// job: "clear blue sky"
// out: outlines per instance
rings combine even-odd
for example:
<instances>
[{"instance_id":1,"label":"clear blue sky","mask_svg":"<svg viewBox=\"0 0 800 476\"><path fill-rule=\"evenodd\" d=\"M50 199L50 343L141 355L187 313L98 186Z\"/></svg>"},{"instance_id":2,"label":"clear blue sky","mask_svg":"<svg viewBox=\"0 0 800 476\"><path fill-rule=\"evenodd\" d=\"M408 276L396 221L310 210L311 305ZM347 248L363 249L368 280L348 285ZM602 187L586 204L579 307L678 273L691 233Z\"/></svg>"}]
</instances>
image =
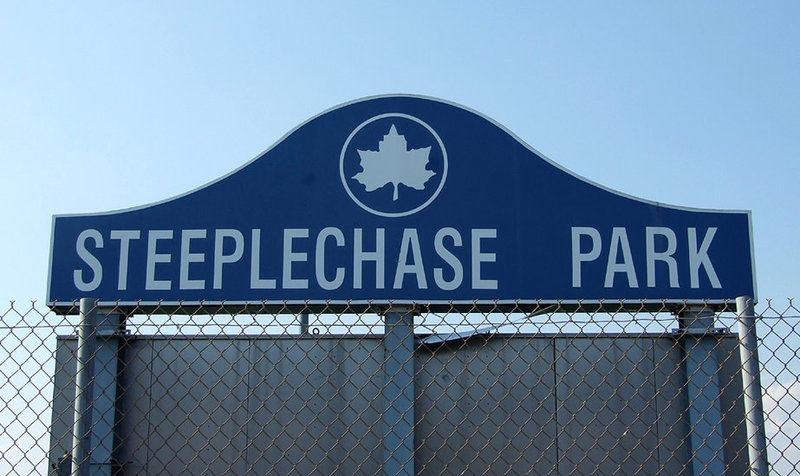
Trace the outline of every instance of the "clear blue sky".
<instances>
[{"instance_id":1,"label":"clear blue sky","mask_svg":"<svg viewBox=\"0 0 800 476\"><path fill-rule=\"evenodd\" d=\"M728 2L517 2L282 2L238 2L80 3L8 2L0 6L0 199L3 231L0 235L0 301L44 301L52 214L114 210L158 201L203 185L250 160L303 120L337 104L377 93L413 93L451 100L490 116L555 162L597 183L649 200L703 208L752 210L759 298L800 297L798 238L800 101L800 2Z\"/></svg>"}]
</instances>

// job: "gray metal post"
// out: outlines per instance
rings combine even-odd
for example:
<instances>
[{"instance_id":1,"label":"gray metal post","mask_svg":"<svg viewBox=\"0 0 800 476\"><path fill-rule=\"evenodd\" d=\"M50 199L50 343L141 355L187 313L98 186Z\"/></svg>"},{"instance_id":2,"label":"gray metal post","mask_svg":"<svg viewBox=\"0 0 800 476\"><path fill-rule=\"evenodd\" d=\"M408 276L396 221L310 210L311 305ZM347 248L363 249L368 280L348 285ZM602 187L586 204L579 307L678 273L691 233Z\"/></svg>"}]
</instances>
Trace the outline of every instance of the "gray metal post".
<instances>
[{"instance_id":1,"label":"gray metal post","mask_svg":"<svg viewBox=\"0 0 800 476\"><path fill-rule=\"evenodd\" d=\"M91 475L111 476L114 470L112 461L113 457L114 433L115 425L119 345L119 333L121 325L121 316L117 313L105 313L101 310L98 314L96 332L98 336L96 355L94 361L94 385L92 407L92 426L91 430L92 440L90 459L92 467Z\"/></svg>"},{"instance_id":2,"label":"gray metal post","mask_svg":"<svg viewBox=\"0 0 800 476\"><path fill-rule=\"evenodd\" d=\"M309 331L309 313L305 312L300 314L300 334L303 335L307 335Z\"/></svg>"},{"instance_id":3,"label":"gray metal post","mask_svg":"<svg viewBox=\"0 0 800 476\"><path fill-rule=\"evenodd\" d=\"M383 341L384 347L384 385L383 389L384 407L383 420L384 430L383 434L384 474L414 476L414 425L415 421L414 408L414 348L413 309L393 307L384 315L385 333Z\"/></svg>"},{"instance_id":4,"label":"gray metal post","mask_svg":"<svg viewBox=\"0 0 800 476\"><path fill-rule=\"evenodd\" d=\"M692 306L680 313L679 320L683 334L681 341L684 352L687 381L687 394L689 406L689 437L692 474L696 476L705 475L720 475L725 473L724 440L722 429L722 414L720 401L719 364L715 350L718 341L712 334L716 333L714 326L714 312L703 306Z\"/></svg>"},{"instance_id":5,"label":"gray metal post","mask_svg":"<svg viewBox=\"0 0 800 476\"><path fill-rule=\"evenodd\" d=\"M91 402L93 401L94 367L94 360L96 353L96 333L95 318L97 314L97 300L83 297L80 301L80 321L78 329L78 337L75 404L74 409L72 464L72 476L90 476L90 459L92 416Z\"/></svg>"},{"instance_id":6,"label":"gray metal post","mask_svg":"<svg viewBox=\"0 0 800 476\"><path fill-rule=\"evenodd\" d=\"M121 323L121 315L116 313L104 313L98 309L94 299L81 299L81 319L79 330L76 381L75 415L73 430L73 451L72 476L100 475L110 476L115 468L112 467L116 405L119 341L118 334Z\"/></svg>"},{"instance_id":7,"label":"gray metal post","mask_svg":"<svg viewBox=\"0 0 800 476\"><path fill-rule=\"evenodd\" d=\"M748 445L750 472L752 476L768 475L766 440L764 421L758 352L757 345L756 323L752 296L743 296L736 299L740 356L742 368L743 393Z\"/></svg>"}]
</instances>

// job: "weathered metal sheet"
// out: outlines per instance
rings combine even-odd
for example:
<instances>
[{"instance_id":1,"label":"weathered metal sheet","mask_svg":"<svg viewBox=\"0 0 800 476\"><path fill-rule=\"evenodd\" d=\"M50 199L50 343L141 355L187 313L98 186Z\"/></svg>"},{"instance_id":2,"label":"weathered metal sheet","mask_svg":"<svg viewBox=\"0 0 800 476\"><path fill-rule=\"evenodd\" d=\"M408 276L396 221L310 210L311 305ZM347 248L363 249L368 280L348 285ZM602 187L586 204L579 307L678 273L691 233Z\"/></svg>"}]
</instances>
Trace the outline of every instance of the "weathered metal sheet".
<instances>
[{"instance_id":1,"label":"weathered metal sheet","mask_svg":"<svg viewBox=\"0 0 800 476\"><path fill-rule=\"evenodd\" d=\"M518 339L510 337L497 337L487 340L479 337L420 350L417 357L417 457L417 471L421 474L505 474L532 471L536 474L554 474L557 460L556 444L557 431L555 418L556 406L553 372L553 345L551 339Z\"/></svg>"},{"instance_id":2,"label":"weathered metal sheet","mask_svg":"<svg viewBox=\"0 0 800 476\"><path fill-rule=\"evenodd\" d=\"M225 339L194 339L190 340L154 340L152 350L149 425L146 435L148 448L147 473L155 474L244 474L247 465L243 455L247 446L246 430L250 416L244 404L248 395L247 377L249 365L247 340Z\"/></svg>"},{"instance_id":3,"label":"weathered metal sheet","mask_svg":"<svg viewBox=\"0 0 800 476\"><path fill-rule=\"evenodd\" d=\"M685 377L678 337L632 336L482 336L418 348L415 354L416 469L421 474L483 473L582 474L686 474L688 462ZM383 353L380 338L360 336L324 337L265 337L128 338L122 347L116 455L130 474L243 474L252 469L260 474L371 473L381 468ZM746 469L740 378L735 339L719 335L716 348L719 361L726 462L730 474L743 474ZM51 461L70 449L75 366L73 337L58 339L51 435Z\"/></svg>"},{"instance_id":4,"label":"weathered metal sheet","mask_svg":"<svg viewBox=\"0 0 800 476\"><path fill-rule=\"evenodd\" d=\"M653 359L653 339L587 337L555 339L558 410L557 415L560 431L558 440L559 454L559 474L658 474L661 466L658 457L658 427L652 424L657 420Z\"/></svg>"},{"instance_id":5,"label":"weathered metal sheet","mask_svg":"<svg viewBox=\"0 0 800 476\"><path fill-rule=\"evenodd\" d=\"M367 468L373 471L380 467L382 456L379 449L381 435L380 418L383 401L380 393L382 378L380 367L383 357L383 350L378 339L262 339L254 340L251 349L252 370L248 379L251 391L247 404L249 415L247 461L262 474L312 474L316 473L357 474Z\"/></svg>"},{"instance_id":6,"label":"weathered metal sheet","mask_svg":"<svg viewBox=\"0 0 800 476\"><path fill-rule=\"evenodd\" d=\"M72 453L72 436L74 417L75 380L76 365L77 361L76 356L77 340L73 338L58 338L55 354L56 361L53 380L54 392L52 402L52 411L50 433L50 462L56 462L66 454Z\"/></svg>"}]
</instances>

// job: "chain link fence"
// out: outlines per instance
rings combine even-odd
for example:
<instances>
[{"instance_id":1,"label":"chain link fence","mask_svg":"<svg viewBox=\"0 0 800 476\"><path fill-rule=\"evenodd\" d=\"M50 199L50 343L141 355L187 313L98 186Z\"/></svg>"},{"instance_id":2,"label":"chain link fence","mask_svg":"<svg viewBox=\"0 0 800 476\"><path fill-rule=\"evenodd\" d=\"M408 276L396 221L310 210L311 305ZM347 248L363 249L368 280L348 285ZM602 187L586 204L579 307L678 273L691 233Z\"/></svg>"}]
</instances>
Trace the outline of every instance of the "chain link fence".
<instances>
[{"instance_id":1,"label":"chain link fence","mask_svg":"<svg viewBox=\"0 0 800 476\"><path fill-rule=\"evenodd\" d=\"M79 315L57 315L37 304L13 302L0 315L0 474L69 474L77 443L90 442L85 454L91 470L103 474L410 474L515 474L750 474L742 363L736 313L729 308L620 303L524 306L489 309L437 308L434 313L402 308L398 321L383 307L321 307L269 313L223 306L212 309L100 309L101 322L93 328L94 341L79 335ZM800 309L791 301L762 301L756 309L766 448L770 475L800 475ZM80 404L87 382L80 382L80 367L91 365L91 392ZM83 361L80 346L92 341L91 361Z\"/></svg>"}]
</instances>

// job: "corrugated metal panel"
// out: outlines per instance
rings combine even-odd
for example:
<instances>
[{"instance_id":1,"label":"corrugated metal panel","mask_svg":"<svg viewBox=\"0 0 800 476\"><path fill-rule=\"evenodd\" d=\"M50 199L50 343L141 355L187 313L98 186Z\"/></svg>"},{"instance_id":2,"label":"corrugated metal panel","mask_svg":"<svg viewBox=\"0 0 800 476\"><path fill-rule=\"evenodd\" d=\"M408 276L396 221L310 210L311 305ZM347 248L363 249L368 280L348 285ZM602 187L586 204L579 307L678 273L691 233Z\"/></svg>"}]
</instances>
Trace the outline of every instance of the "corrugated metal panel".
<instances>
[{"instance_id":1,"label":"corrugated metal panel","mask_svg":"<svg viewBox=\"0 0 800 476\"><path fill-rule=\"evenodd\" d=\"M487 341L479 337L465 342L457 341L418 352L417 388L419 394L416 405L417 471L421 474L507 474L535 468L536 475L554 473L556 460L556 432L552 341L548 339L518 339L498 336Z\"/></svg>"},{"instance_id":2,"label":"corrugated metal panel","mask_svg":"<svg viewBox=\"0 0 800 476\"><path fill-rule=\"evenodd\" d=\"M72 452L72 431L74 415L76 356L77 340L73 338L58 338L55 356L56 357L54 377L54 393L52 403L52 414L50 434L50 461L55 462L68 453Z\"/></svg>"},{"instance_id":3,"label":"corrugated metal panel","mask_svg":"<svg viewBox=\"0 0 800 476\"><path fill-rule=\"evenodd\" d=\"M686 384L686 377L682 367L683 357L680 345L677 339L663 338L654 340L653 359L654 364L653 383L656 396L655 400L656 418L655 424L659 441L658 448L659 474L674 476L690 476L690 468L687 464L690 457L690 450L687 439L689 428L685 413L687 409L687 399L684 391Z\"/></svg>"},{"instance_id":4,"label":"corrugated metal panel","mask_svg":"<svg viewBox=\"0 0 800 476\"><path fill-rule=\"evenodd\" d=\"M183 341L157 340L153 342L152 357L152 378L150 401L147 472L151 474L243 474L247 466L244 455L247 445L247 436L244 430L250 417L248 410L244 404L249 394L247 381L249 368L248 341L223 339L195 339Z\"/></svg>"},{"instance_id":5,"label":"corrugated metal panel","mask_svg":"<svg viewBox=\"0 0 800 476\"><path fill-rule=\"evenodd\" d=\"M247 406L252 418L249 427L248 461L263 474L357 474L369 468L373 471L380 467L380 416L383 404L380 392L380 364L383 358L383 351L379 340L335 339L266 339L253 341L251 349L252 369L249 379L252 390Z\"/></svg>"},{"instance_id":6,"label":"corrugated metal panel","mask_svg":"<svg viewBox=\"0 0 800 476\"><path fill-rule=\"evenodd\" d=\"M654 373L653 368L653 341L649 339L606 338L600 337L586 338L556 339L556 361L558 412L558 422L561 429L558 442L559 452L559 474L658 474L660 466L657 448L658 442L657 427L653 425L656 420Z\"/></svg>"},{"instance_id":7,"label":"corrugated metal panel","mask_svg":"<svg viewBox=\"0 0 800 476\"><path fill-rule=\"evenodd\" d=\"M494 336L420 347L415 355L417 471L421 474L501 474L507 472L541 474L686 474L688 461L685 384L680 347L672 337L580 336ZM122 347L119 403L118 454L129 474L242 474L254 470L260 474L372 474L381 467L383 349L380 339L368 337L264 337L240 338L129 338ZM717 347L721 370L723 425L730 474L744 474L742 421L741 388L736 339L723 337ZM74 394L74 339L61 338L58 342L50 458L56 459L71 447L71 407Z\"/></svg>"},{"instance_id":8,"label":"corrugated metal panel","mask_svg":"<svg viewBox=\"0 0 800 476\"><path fill-rule=\"evenodd\" d=\"M147 474L148 466L151 456L150 442L153 374L153 350L154 340L144 339L130 339L121 346L121 370L119 378L120 388L125 390L119 393L118 432L119 440L124 443L118 447L118 457L124 464L124 469L130 474Z\"/></svg>"}]
</instances>

